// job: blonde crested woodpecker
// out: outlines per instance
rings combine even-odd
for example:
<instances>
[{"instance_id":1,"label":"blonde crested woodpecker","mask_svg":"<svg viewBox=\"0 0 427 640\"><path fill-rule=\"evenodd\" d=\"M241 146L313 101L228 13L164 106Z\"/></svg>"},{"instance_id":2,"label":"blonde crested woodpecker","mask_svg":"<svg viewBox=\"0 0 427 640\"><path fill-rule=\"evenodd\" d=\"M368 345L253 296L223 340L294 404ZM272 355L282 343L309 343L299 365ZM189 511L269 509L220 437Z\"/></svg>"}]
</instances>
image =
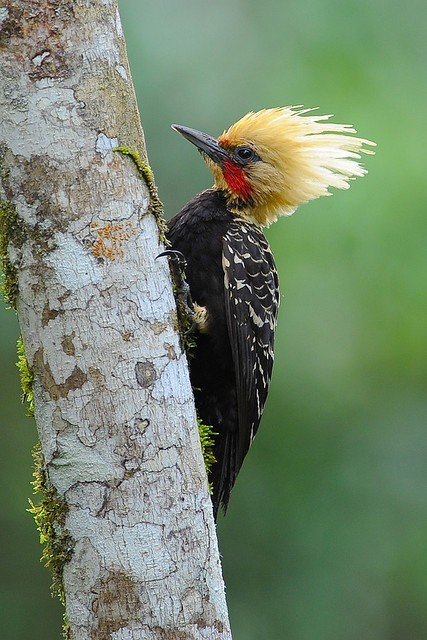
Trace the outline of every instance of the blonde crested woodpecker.
<instances>
[{"instance_id":1,"label":"blonde crested woodpecker","mask_svg":"<svg viewBox=\"0 0 427 640\"><path fill-rule=\"evenodd\" d=\"M350 179L367 173L360 163L360 152L374 153L367 148L375 143L349 135L357 132L350 126L330 123L329 116L320 116L300 107L270 108L246 115L217 138L181 125L173 125L174 129L197 147L214 176L214 186L193 198L169 223L167 235L173 249L182 253L187 261L186 276L195 310L196 347L190 361L190 373L199 417L216 432L214 451L216 461L211 470L212 496L215 518L220 505L226 510L235 480L258 428L266 400L274 358L274 337L279 300L278 279L274 259L262 230L283 215L291 215L300 204L324 195L331 195L328 188L348 189Z\"/></svg>"}]
</instances>

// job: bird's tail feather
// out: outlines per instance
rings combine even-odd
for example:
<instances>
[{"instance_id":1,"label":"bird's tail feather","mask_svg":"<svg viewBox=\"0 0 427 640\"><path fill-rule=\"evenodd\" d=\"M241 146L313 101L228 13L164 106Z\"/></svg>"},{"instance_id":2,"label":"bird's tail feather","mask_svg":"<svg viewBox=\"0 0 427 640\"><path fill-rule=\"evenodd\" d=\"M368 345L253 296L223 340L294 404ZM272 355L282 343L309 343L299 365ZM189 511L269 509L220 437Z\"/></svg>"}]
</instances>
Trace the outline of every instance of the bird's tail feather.
<instances>
[{"instance_id":1,"label":"bird's tail feather","mask_svg":"<svg viewBox=\"0 0 427 640\"><path fill-rule=\"evenodd\" d=\"M225 515L232 489L239 470L237 465L238 443L238 436L237 432L227 431L218 439L215 454L216 462L211 469L210 478L213 488L212 497L214 517L216 522L219 508L221 506Z\"/></svg>"}]
</instances>

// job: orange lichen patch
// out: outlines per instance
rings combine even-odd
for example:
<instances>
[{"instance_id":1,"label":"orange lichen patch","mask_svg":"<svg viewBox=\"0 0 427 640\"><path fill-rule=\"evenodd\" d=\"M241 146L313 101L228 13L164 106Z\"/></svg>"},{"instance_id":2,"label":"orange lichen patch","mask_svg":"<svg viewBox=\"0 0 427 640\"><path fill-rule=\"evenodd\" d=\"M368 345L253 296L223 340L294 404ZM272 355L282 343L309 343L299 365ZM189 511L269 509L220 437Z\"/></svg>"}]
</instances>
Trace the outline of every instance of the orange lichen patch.
<instances>
[{"instance_id":1,"label":"orange lichen patch","mask_svg":"<svg viewBox=\"0 0 427 640\"><path fill-rule=\"evenodd\" d=\"M127 241L136 233L132 222L127 221L123 223L109 223L100 227L96 222L91 223L90 228L96 239L91 243L92 253L97 257L103 257L110 260L116 260L124 257L123 243Z\"/></svg>"}]
</instances>

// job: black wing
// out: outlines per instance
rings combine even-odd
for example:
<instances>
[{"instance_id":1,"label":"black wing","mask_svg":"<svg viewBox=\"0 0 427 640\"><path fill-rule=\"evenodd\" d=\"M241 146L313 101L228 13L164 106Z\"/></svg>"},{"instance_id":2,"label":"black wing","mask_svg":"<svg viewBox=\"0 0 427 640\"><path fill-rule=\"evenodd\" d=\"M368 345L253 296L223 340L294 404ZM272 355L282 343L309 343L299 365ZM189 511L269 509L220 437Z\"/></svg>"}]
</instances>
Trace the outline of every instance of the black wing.
<instances>
[{"instance_id":1,"label":"black wing","mask_svg":"<svg viewBox=\"0 0 427 640\"><path fill-rule=\"evenodd\" d=\"M266 400L271 376L274 357L274 338L279 301L278 278L274 259L267 241L261 230L253 224L243 221L237 221L231 224L223 240L223 260L226 316L236 374L239 433L237 452L237 472L240 467L258 428Z\"/></svg>"}]
</instances>

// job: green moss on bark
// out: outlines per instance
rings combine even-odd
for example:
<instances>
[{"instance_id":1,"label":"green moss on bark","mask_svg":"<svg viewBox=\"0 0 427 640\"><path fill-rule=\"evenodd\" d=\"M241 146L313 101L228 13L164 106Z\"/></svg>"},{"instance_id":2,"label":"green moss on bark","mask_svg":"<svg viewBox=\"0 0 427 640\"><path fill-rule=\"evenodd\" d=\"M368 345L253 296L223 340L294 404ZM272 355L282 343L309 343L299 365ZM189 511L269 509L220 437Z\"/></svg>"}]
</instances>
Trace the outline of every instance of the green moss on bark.
<instances>
[{"instance_id":1,"label":"green moss on bark","mask_svg":"<svg viewBox=\"0 0 427 640\"><path fill-rule=\"evenodd\" d=\"M9 252L10 244L18 248L22 247L26 237L25 224L19 217L14 206L9 201L0 201L0 268L2 272L2 280L0 286L0 290L6 303L15 309L18 290L17 270L10 259Z\"/></svg>"},{"instance_id":2,"label":"green moss on bark","mask_svg":"<svg viewBox=\"0 0 427 640\"><path fill-rule=\"evenodd\" d=\"M215 442L214 438L217 434L213 431L213 427L209 425L205 425L200 418L197 419L198 425L199 434L204 461L207 474L209 475L212 466L216 461L214 454L214 446ZM209 488L211 494L213 489L212 483L209 483Z\"/></svg>"},{"instance_id":3,"label":"green moss on bark","mask_svg":"<svg viewBox=\"0 0 427 640\"><path fill-rule=\"evenodd\" d=\"M136 166L139 174L147 186L150 197L149 213L153 214L156 220L159 229L160 239L164 244L168 244L166 237L166 224L164 218L163 205L159 197L152 170L148 163L141 160L138 152L130 149L125 146L115 147L114 151L118 152L131 158Z\"/></svg>"},{"instance_id":4,"label":"green moss on bark","mask_svg":"<svg viewBox=\"0 0 427 640\"><path fill-rule=\"evenodd\" d=\"M63 573L64 565L70 560L72 553L72 540L65 528L65 522L68 508L66 502L60 498L56 490L49 482L46 474L45 465L40 442L33 449L34 466L33 479L33 492L41 498L37 504L30 500L30 507L28 511L33 515L39 534L40 542L43 547L41 560L51 572L52 578L51 593L57 596L65 607L65 596L63 584ZM68 639L71 637L69 627L64 616L64 638Z\"/></svg>"},{"instance_id":5,"label":"green moss on bark","mask_svg":"<svg viewBox=\"0 0 427 640\"><path fill-rule=\"evenodd\" d=\"M22 338L23 337L19 337L17 343L17 350L18 360L16 364L20 374L22 392L21 399L23 404L27 402L27 416L32 417L34 416L34 398L33 389L34 377L32 372L29 367Z\"/></svg>"}]
</instances>

